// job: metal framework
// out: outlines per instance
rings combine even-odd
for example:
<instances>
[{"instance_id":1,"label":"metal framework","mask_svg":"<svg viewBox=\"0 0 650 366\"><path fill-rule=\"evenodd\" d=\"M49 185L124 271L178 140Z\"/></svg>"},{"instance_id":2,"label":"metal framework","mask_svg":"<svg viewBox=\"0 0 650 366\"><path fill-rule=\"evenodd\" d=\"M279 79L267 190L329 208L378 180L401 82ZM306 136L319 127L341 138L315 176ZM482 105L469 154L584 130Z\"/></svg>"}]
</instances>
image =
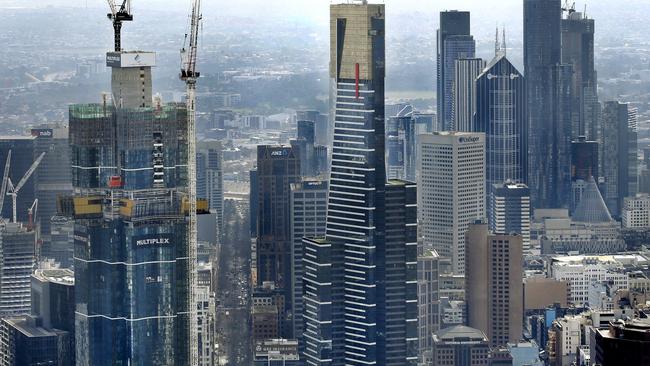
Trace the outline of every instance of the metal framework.
<instances>
[{"instance_id":1,"label":"metal framework","mask_svg":"<svg viewBox=\"0 0 650 366\"><path fill-rule=\"evenodd\" d=\"M186 34L184 44L181 50L181 57L182 63L180 77L186 84L187 99L188 157L188 183L189 217L188 239L190 263L190 288L188 292L190 297L190 323L189 327L190 337L190 366L198 366L198 344L196 294L197 230L196 163L196 83L200 75L196 70L199 26L202 19L201 10L201 0L192 0L192 6L190 21L190 35Z\"/></svg>"},{"instance_id":2,"label":"metal framework","mask_svg":"<svg viewBox=\"0 0 650 366\"><path fill-rule=\"evenodd\" d=\"M10 178L7 178L8 190L6 194L12 196L13 211L12 222L15 223L17 222L17 199L18 193L28 180L37 168L45 156L45 152L43 152L30 167L21 179L18 184L14 186L14 185ZM4 187L4 181L3 184Z\"/></svg>"},{"instance_id":3,"label":"metal framework","mask_svg":"<svg viewBox=\"0 0 650 366\"><path fill-rule=\"evenodd\" d=\"M131 12L131 7L130 0L124 0L120 7L116 6L115 0L107 0L111 11L111 13L107 14L108 19L112 21L114 29L114 36L115 52L121 52L121 30L123 21L133 21L133 16Z\"/></svg>"},{"instance_id":4,"label":"metal framework","mask_svg":"<svg viewBox=\"0 0 650 366\"><path fill-rule=\"evenodd\" d=\"M7 157L3 174L2 184L0 190L0 217L2 214L2 212L4 204L4 200L7 190L8 182L8 178L10 166L12 151L10 150L9 149Z\"/></svg>"}]
</instances>

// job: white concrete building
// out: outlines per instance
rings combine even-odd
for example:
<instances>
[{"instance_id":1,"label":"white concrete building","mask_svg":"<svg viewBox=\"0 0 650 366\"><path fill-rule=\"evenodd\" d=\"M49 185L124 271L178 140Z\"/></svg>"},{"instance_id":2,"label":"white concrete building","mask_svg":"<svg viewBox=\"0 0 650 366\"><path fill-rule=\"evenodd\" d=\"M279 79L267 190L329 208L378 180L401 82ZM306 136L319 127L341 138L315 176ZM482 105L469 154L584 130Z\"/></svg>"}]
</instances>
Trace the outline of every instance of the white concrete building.
<instances>
[{"instance_id":1,"label":"white concrete building","mask_svg":"<svg viewBox=\"0 0 650 366\"><path fill-rule=\"evenodd\" d=\"M646 194L638 194L634 197L625 198L622 213L622 219L623 227L628 228L645 228L650 227L650 195Z\"/></svg>"},{"instance_id":2,"label":"white concrete building","mask_svg":"<svg viewBox=\"0 0 650 366\"><path fill-rule=\"evenodd\" d=\"M549 276L557 280L566 281L569 285L569 302L579 306L584 306L589 305L589 290L593 283L611 282L611 284L619 289L628 289L630 281L629 274L625 269L625 266L643 264L648 262L647 258L637 254L629 254L630 255L578 256L560 256L551 258L549 265Z\"/></svg>"},{"instance_id":3,"label":"white concrete building","mask_svg":"<svg viewBox=\"0 0 650 366\"><path fill-rule=\"evenodd\" d=\"M423 240L423 247L435 249L442 258L451 258L453 273L464 274L465 266L465 234L470 223L485 218L486 205L485 186L486 173L485 168L485 133L449 132L436 132L438 133L421 135L418 144L418 220L420 232L418 234Z\"/></svg>"}]
</instances>

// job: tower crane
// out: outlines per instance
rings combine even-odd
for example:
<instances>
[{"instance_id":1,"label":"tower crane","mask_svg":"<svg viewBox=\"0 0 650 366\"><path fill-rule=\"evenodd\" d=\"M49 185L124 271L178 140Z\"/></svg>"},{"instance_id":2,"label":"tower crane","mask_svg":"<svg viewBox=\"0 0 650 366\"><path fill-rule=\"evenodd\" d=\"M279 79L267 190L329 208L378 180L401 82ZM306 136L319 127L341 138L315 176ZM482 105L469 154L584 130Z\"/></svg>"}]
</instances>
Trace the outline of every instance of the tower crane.
<instances>
[{"instance_id":1,"label":"tower crane","mask_svg":"<svg viewBox=\"0 0 650 366\"><path fill-rule=\"evenodd\" d=\"M114 0L107 0L111 11L111 13L107 14L108 19L112 21L114 29L114 36L115 52L121 52L121 34L122 22L127 21L133 21L133 16L131 12L131 0L123 0L123 1L120 7L118 7Z\"/></svg>"},{"instance_id":2,"label":"tower crane","mask_svg":"<svg viewBox=\"0 0 650 366\"><path fill-rule=\"evenodd\" d=\"M31 230L34 228L35 217L37 213L38 209L38 198L36 198L32 205L28 210L28 218L29 216L28 223L28 229Z\"/></svg>"},{"instance_id":3,"label":"tower crane","mask_svg":"<svg viewBox=\"0 0 650 366\"><path fill-rule=\"evenodd\" d=\"M574 13L576 12L576 4L574 1L570 7L569 2L569 0L566 0L564 4L561 9L563 12L567 12L569 16Z\"/></svg>"},{"instance_id":4,"label":"tower crane","mask_svg":"<svg viewBox=\"0 0 650 366\"><path fill-rule=\"evenodd\" d=\"M4 207L4 201L7 190L8 182L8 178L10 166L12 152L10 149L8 152L4 170L3 173L3 177L0 189L0 215L2 215L3 205Z\"/></svg>"},{"instance_id":5,"label":"tower crane","mask_svg":"<svg viewBox=\"0 0 650 366\"><path fill-rule=\"evenodd\" d=\"M17 222L17 197L19 192L37 168L45 156L45 152L43 152L34 162L16 186L15 187L10 178L7 179L8 188L8 192L5 194L12 196L13 211L12 220L13 224Z\"/></svg>"},{"instance_id":6,"label":"tower crane","mask_svg":"<svg viewBox=\"0 0 650 366\"><path fill-rule=\"evenodd\" d=\"M190 33L185 35L184 45L181 51L181 66L180 79L186 83L187 110L188 116L187 120L188 158L188 184L189 218L188 237L190 269L190 288L188 292L190 308L190 366L198 365L197 309L195 303L197 247L197 219L196 186L196 104L196 83L200 75L196 70L199 31L202 18L201 11L201 0L192 0L190 19Z\"/></svg>"}]
</instances>

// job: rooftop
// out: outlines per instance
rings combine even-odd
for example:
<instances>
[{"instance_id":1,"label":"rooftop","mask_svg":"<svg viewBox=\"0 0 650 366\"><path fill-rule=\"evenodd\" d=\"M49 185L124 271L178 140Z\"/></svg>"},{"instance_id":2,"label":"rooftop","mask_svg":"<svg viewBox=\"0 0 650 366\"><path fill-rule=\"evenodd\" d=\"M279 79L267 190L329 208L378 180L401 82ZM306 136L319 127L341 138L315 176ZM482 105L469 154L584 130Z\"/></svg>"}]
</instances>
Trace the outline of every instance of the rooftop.
<instances>
[{"instance_id":1,"label":"rooftop","mask_svg":"<svg viewBox=\"0 0 650 366\"><path fill-rule=\"evenodd\" d=\"M68 285L74 285L75 282L74 273L71 269L37 269L33 275L36 278L40 280L59 284Z\"/></svg>"},{"instance_id":2,"label":"rooftop","mask_svg":"<svg viewBox=\"0 0 650 366\"><path fill-rule=\"evenodd\" d=\"M451 341L465 341L476 342L478 341L483 342L487 342L488 340L485 334L481 331L477 329L461 325L450 327L450 328L443 329L434 334L434 339L438 341L446 342Z\"/></svg>"}]
</instances>

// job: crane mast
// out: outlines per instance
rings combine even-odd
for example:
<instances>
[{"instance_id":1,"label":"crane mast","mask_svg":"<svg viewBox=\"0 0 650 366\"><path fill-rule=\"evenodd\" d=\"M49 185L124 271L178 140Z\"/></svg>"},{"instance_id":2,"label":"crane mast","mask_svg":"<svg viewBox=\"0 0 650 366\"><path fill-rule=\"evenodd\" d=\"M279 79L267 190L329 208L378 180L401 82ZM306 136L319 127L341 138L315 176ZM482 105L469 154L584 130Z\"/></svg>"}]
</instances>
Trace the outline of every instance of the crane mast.
<instances>
[{"instance_id":1,"label":"crane mast","mask_svg":"<svg viewBox=\"0 0 650 366\"><path fill-rule=\"evenodd\" d=\"M200 74L196 71L199 25L202 19L201 12L201 0L192 0L192 7L190 19L190 34L185 36L185 43L181 51L181 57L182 63L180 77L186 84L187 100L187 110L188 116L187 120L188 156L188 184L189 218L188 232L190 283L189 295L190 313L189 327L190 337L190 366L198 366L198 336L197 329L196 288L197 236L196 157L196 83Z\"/></svg>"},{"instance_id":2,"label":"crane mast","mask_svg":"<svg viewBox=\"0 0 650 366\"><path fill-rule=\"evenodd\" d=\"M131 12L131 7L130 0L124 0L119 8L116 4L114 0L107 0L111 11L111 13L107 14L108 19L112 21L114 30L114 38L115 52L121 52L121 34L122 22L127 21L133 21L133 16Z\"/></svg>"},{"instance_id":3,"label":"crane mast","mask_svg":"<svg viewBox=\"0 0 650 366\"><path fill-rule=\"evenodd\" d=\"M9 176L8 178L9 172L12 152L10 149L8 152L4 170L3 173L3 177L0 189L0 217L2 214L2 212L4 205L5 196L7 191L8 182Z\"/></svg>"}]
</instances>

